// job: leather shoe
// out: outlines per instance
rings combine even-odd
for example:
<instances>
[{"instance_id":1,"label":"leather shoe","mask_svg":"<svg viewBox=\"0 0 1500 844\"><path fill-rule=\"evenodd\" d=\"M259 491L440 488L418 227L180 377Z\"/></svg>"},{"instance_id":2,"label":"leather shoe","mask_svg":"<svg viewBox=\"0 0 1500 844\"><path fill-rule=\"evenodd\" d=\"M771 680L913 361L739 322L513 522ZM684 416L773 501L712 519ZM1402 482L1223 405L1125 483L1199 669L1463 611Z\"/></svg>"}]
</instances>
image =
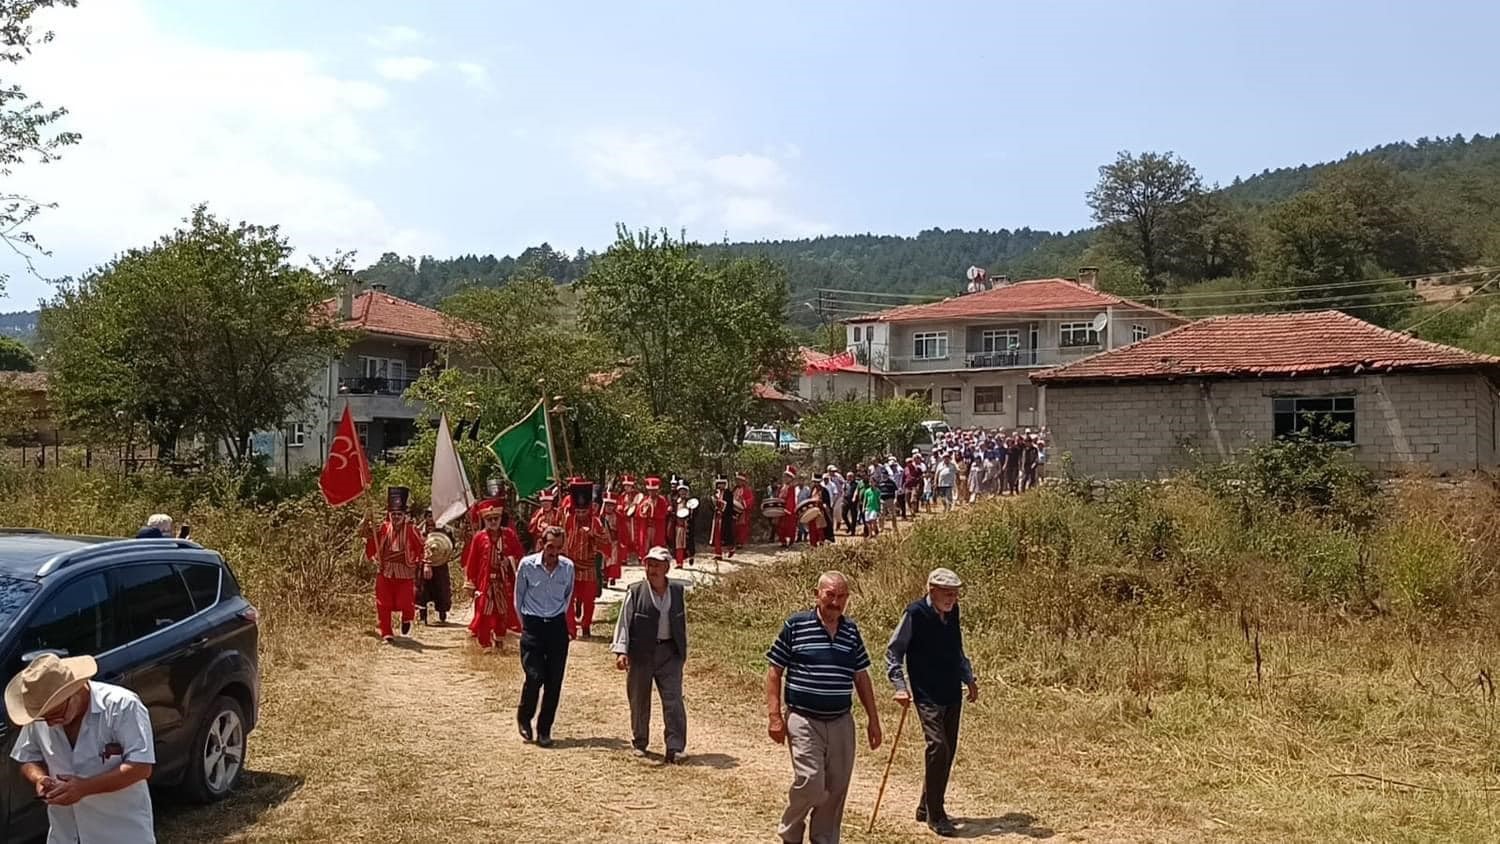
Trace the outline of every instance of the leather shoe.
<instances>
[{"instance_id":1,"label":"leather shoe","mask_svg":"<svg viewBox=\"0 0 1500 844\"><path fill-rule=\"evenodd\" d=\"M930 828L938 837L956 837L958 833L952 821L947 818L942 818L928 825Z\"/></svg>"},{"instance_id":2,"label":"leather shoe","mask_svg":"<svg viewBox=\"0 0 1500 844\"><path fill-rule=\"evenodd\" d=\"M532 727L528 724L518 722L518 733L525 742L532 742L534 737Z\"/></svg>"},{"instance_id":3,"label":"leather shoe","mask_svg":"<svg viewBox=\"0 0 1500 844\"><path fill-rule=\"evenodd\" d=\"M548 734L541 734L537 739L536 744L542 748L549 748L553 746L553 739Z\"/></svg>"}]
</instances>

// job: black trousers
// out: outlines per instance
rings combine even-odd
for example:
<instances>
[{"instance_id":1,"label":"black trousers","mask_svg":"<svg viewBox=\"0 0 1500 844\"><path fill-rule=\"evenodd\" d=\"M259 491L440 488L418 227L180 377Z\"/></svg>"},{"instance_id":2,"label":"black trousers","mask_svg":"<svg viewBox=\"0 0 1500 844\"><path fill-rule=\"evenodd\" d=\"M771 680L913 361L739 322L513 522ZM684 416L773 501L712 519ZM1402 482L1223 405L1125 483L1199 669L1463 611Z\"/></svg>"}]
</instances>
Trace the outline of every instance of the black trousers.
<instances>
[{"instance_id":1,"label":"black trousers","mask_svg":"<svg viewBox=\"0 0 1500 844\"><path fill-rule=\"evenodd\" d=\"M518 723L529 725L536 716L536 733L540 736L550 736L558 704L568 656L569 639L565 615L550 617L522 615L523 630L520 642L520 657L525 679L517 714ZM540 695L540 711L538 715L538 699Z\"/></svg>"},{"instance_id":2,"label":"black trousers","mask_svg":"<svg viewBox=\"0 0 1500 844\"><path fill-rule=\"evenodd\" d=\"M416 583L415 604L425 620L428 604L432 604L438 613L445 614L451 611L452 597L451 575L449 565L434 566L432 579L422 580L419 571Z\"/></svg>"},{"instance_id":3,"label":"black trousers","mask_svg":"<svg viewBox=\"0 0 1500 844\"><path fill-rule=\"evenodd\" d=\"M920 806L926 810L928 822L933 823L947 817L945 807L945 795L958 740L961 710L961 703L938 705L914 702L926 741L924 783Z\"/></svg>"}]
</instances>

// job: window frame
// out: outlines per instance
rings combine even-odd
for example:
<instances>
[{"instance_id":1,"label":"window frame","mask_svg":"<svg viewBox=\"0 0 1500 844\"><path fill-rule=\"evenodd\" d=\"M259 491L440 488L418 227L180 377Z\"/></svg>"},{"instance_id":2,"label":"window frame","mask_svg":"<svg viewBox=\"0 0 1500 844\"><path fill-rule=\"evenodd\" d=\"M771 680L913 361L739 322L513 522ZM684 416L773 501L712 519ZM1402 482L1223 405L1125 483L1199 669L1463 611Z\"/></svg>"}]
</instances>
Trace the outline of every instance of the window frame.
<instances>
[{"instance_id":1,"label":"window frame","mask_svg":"<svg viewBox=\"0 0 1500 844\"><path fill-rule=\"evenodd\" d=\"M1005 328L1001 329L981 329L980 339L981 354L991 354L1021 350L1021 330L1017 328ZM1007 342L1002 346L996 341L1004 337Z\"/></svg>"},{"instance_id":2,"label":"window frame","mask_svg":"<svg viewBox=\"0 0 1500 844\"><path fill-rule=\"evenodd\" d=\"M1091 321L1069 322L1059 323L1058 332L1059 348L1084 348L1101 345L1100 333L1095 330ZM1077 342L1077 336L1079 332L1083 334L1085 342Z\"/></svg>"},{"instance_id":3,"label":"window frame","mask_svg":"<svg viewBox=\"0 0 1500 844\"><path fill-rule=\"evenodd\" d=\"M1141 341L1147 339L1151 336L1149 328L1141 324L1132 324L1131 328L1132 338L1132 343Z\"/></svg>"},{"instance_id":4,"label":"window frame","mask_svg":"<svg viewBox=\"0 0 1500 844\"><path fill-rule=\"evenodd\" d=\"M973 390L972 412L976 414L1004 414L1004 399L1005 389L1004 385L988 385L986 386L975 386ZM998 395L997 400L981 403L981 391L995 391Z\"/></svg>"},{"instance_id":5,"label":"window frame","mask_svg":"<svg viewBox=\"0 0 1500 844\"><path fill-rule=\"evenodd\" d=\"M859 325L852 326L853 343L858 343L863 342L862 332L863 326Z\"/></svg>"},{"instance_id":6,"label":"window frame","mask_svg":"<svg viewBox=\"0 0 1500 844\"><path fill-rule=\"evenodd\" d=\"M286 440L288 447L297 448L305 446L307 439L309 425L305 422L298 421L290 423L287 431Z\"/></svg>"},{"instance_id":7,"label":"window frame","mask_svg":"<svg viewBox=\"0 0 1500 844\"><path fill-rule=\"evenodd\" d=\"M946 415L951 413L957 415L962 414L963 402L963 391L962 387L954 387L947 386L939 388L939 400L937 406L940 411ZM957 397L950 401L956 407L952 410L949 409L950 400L947 397L950 391L957 393Z\"/></svg>"},{"instance_id":8,"label":"window frame","mask_svg":"<svg viewBox=\"0 0 1500 844\"><path fill-rule=\"evenodd\" d=\"M912 356L914 360L944 360L949 358L950 350L949 331L943 330L941 331L921 331L912 333ZM941 348L941 354L928 354L929 344L932 344L932 348Z\"/></svg>"},{"instance_id":9,"label":"window frame","mask_svg":"<svg viewBox=\"0 0 1500 844\"><path fill-rule=\"evenodd\" d=\"M91 578L96 578L103 583L104 597L100 605L106 607L108 613L98 639L101 644L114 644L110 648L87 654L68 651L65 655L69 657L88 655L98 658L117 649L121 646L113 643L118 634L117 608L112 584L105 571L88 571L69 579L46 594L32 599L34 605L16 625L17 632L15 641L19 648L18 657L29 653L64 650L60 648L42 648L28 647L27 639L29 631L41 613L63 592Z\"/></svg>"},{"instance_id":10,"label":"window frame","mask_svg":"<svg viewBox=\"0 0 1500 844\"><path fill-rule=\"evenodd\" d=\"M1272 395L1272 437L1281 441L1297 434L1307 436L1314 441L1343 446L1354 446L1358 444L1358 411L1355 393L1336 393L1316 395ZM1346 433L1336 435L1326 431L1317 431L1314 426L1314 420L1319 416L1326 416L1331 423L1348 425ZM1303 403L1328 403L1328 409L1302 408Z\"/></svg>"}]
</instances>

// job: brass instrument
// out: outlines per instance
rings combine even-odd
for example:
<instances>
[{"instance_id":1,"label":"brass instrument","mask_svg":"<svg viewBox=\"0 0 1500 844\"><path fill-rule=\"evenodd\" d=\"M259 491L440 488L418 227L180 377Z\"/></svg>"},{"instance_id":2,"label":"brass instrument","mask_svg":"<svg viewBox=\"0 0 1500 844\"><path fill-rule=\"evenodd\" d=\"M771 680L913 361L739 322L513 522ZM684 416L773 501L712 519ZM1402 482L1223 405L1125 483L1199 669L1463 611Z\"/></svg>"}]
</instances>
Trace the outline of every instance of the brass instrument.
<instances>
[{"instance_id":1,"label":"brass instrument","mask_svg":"<svg viewBox=\"0 0 1500 844\"><path fill-rule=\"evenodd\" d=\"M646 499L643 493L637 492L631 500L625 511L626 518L634 518L637 514L639 509Z\"/></svg>"}]
</instances>

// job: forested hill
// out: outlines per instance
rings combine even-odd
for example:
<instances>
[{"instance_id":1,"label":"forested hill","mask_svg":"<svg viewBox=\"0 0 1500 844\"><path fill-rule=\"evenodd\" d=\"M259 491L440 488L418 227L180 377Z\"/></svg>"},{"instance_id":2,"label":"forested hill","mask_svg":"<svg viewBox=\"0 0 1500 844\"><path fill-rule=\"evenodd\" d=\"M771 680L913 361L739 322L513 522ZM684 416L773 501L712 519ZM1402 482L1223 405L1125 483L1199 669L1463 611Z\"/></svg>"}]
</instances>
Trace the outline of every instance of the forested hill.
<instances>
[{"instance_id":1,"label":"forested hill","mask_svg":"<svg viewBox=\"0 0 1500 844\"><path fill-rule=\"evenodd\" d=\"M1245 178L1237 178L1219 194L1235 203L1260 204L1285 200L1314 186L1318 179L1334 169L1355 162L1380 162L1406 174L1415 185L1433 194L1455 195L1479 189L1487 190L1493 196L1500 185L1500 134L1490 137L1476 134L1467 139L1462 135L1436 139L1424 137L1414 142L1397 142L1349 153L1341 161L1264 170L1259 174Z\"/></svg>"},{"instance_id":2,"label":"forested hill","mask_svg":"<svg viewBox=\"0 0 1500 844\"><path fill-rule=\"evenodd\" d=\"M26 312L0 313L0 336L16 338L28 343L35 335L38 315L37 311L24 311Z\"/></svg>"}]
</instances>

